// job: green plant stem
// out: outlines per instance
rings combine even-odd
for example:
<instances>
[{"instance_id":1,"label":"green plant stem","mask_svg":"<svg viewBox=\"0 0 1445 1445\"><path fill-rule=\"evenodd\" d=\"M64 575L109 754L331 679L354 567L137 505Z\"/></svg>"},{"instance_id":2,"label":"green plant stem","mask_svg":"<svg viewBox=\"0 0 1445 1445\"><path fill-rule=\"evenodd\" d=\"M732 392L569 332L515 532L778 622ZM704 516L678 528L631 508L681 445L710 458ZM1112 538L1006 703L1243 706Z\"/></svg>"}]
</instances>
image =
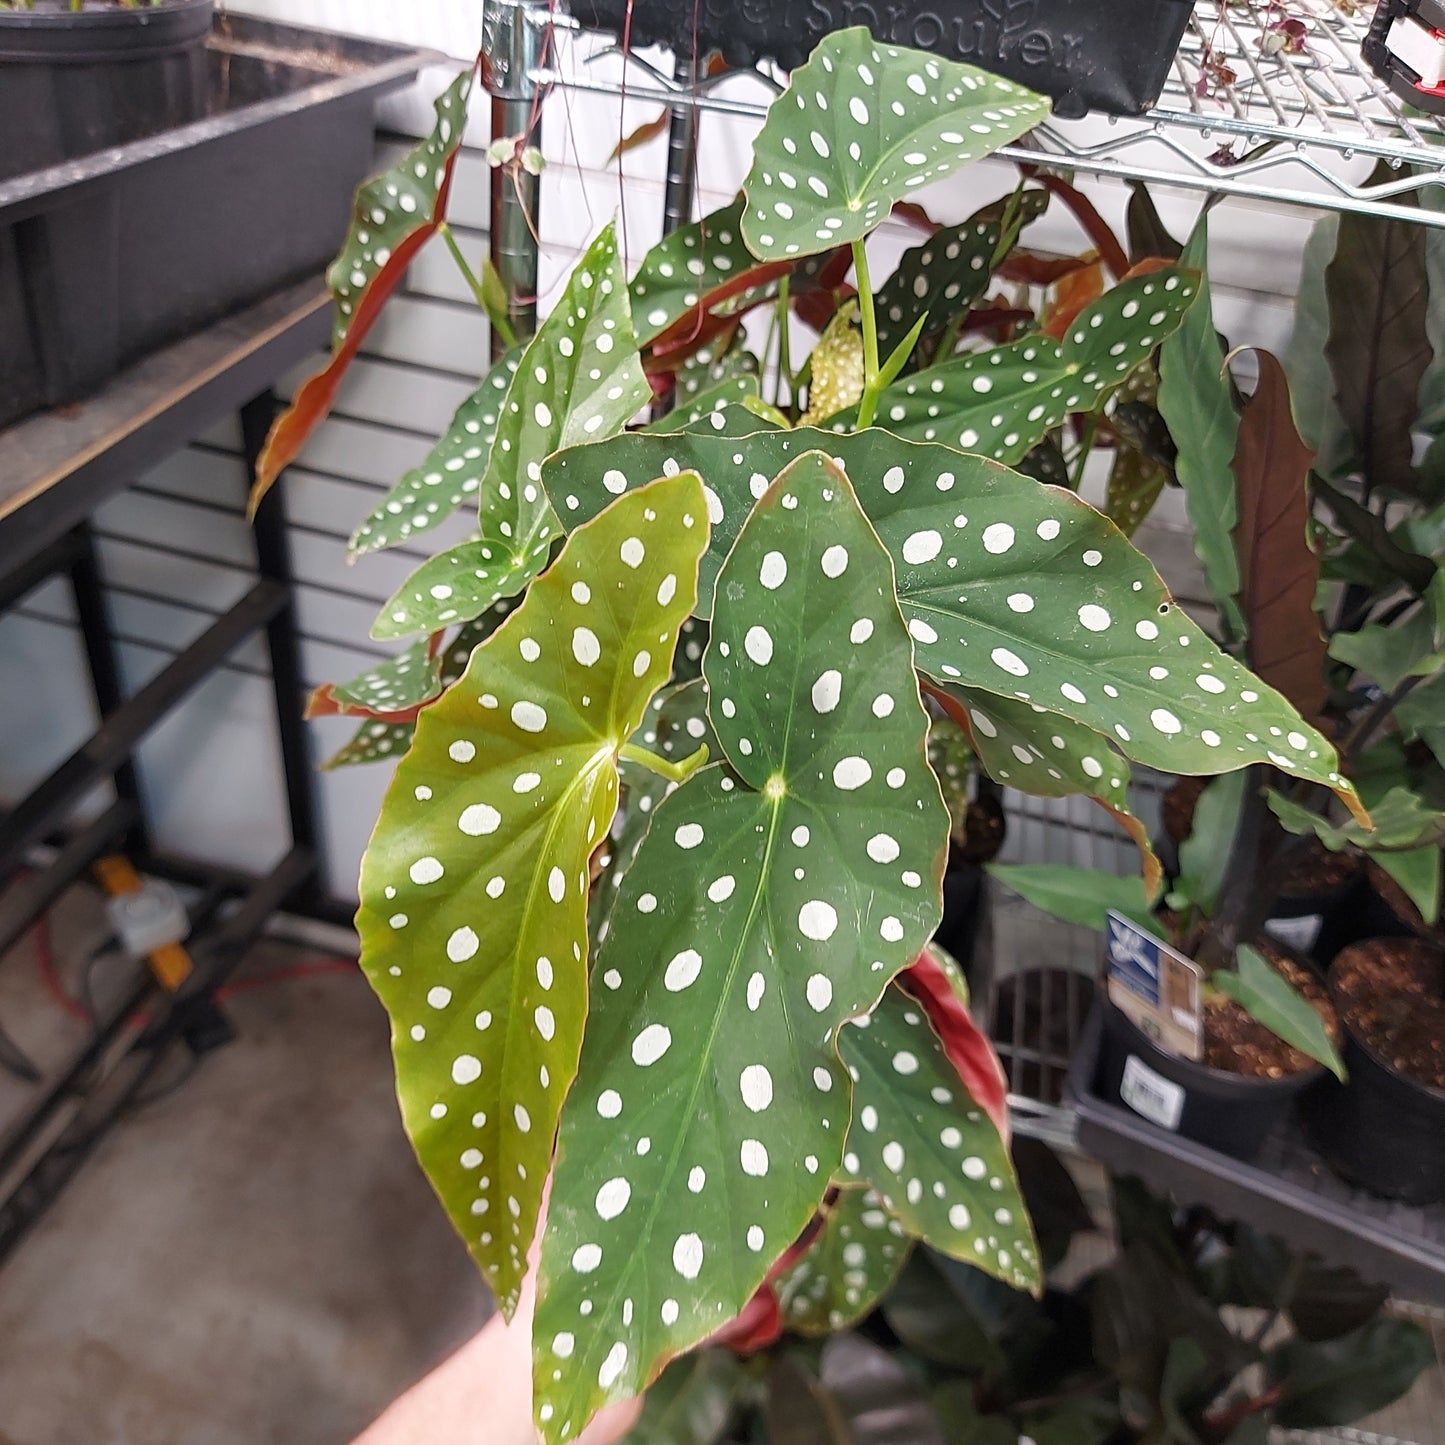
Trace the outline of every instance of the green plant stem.
<instances>
[{"instance_id":1,"label":"green plant stem","mask_svg":"<svg viewBox=\"0 0 1445 1445\"><path fill-rule=\"evenodd\" d=\"M948 323L941 336L929 365L934 366L951 359L967 319L967 312L956 314Z\"/></svg>"},{"instance_id":2,"label":"green plant stem","mask_svg":"<svg viewBox=\"0 0 1445 1445\"><path fill-rule=\"evenodd\" d=\"M695 753L677 763L669 762L629 742L620 749L619 758L641 766L671 782L679 783L683 782L706 763L710 754L706 744L701 744Z\"/></svg>"},{"instance_id":3,"label":"green plant stem","mask_svg":"<svg viewBox=\"0 0 1445 1445\"><path fill-rule=\"evenodd\" d=\"M853 240L852 250L858 290L864 347L864 390L860 400L857 427L861 430L871 425L876 411L879 388L879 361L878 338L874 299L869 271L865 245L862 240Z\"/></svg>"},{"instance_id":4,"label":"green plant stem","mask_svg":"<svg viewBox=\"0 0 1445 1445\"><path fill-rule=\"evenodd\" d=\"M795 392L793 384L789 327L790 305L790 278L785 275L780 278L777 314L780 335L777 383L774 400L775 405L782 409L782 388L786 380L789 390L788 412L790 420Z\"/></svg>"},{"instance_id":5,"label":"green plant stem","mask_svg":"<svg viewBox=\"0 0 1445 1445\"><path fill-rule=\"evenodd\" d=\"M442 220L436 228L446 244L457 267L472 293L477 304L488 317L506 347L511 348L517 344L517 337L507 318L490 314L481 281L469 266L447 222Z\"/></svg>"},{"instance_id":6,"label":"green plant stem","mask_svg":"<svg viewBox=\"0 0 1445 1445\"><path fill-rule=\"evenodd\" d=\"M1079 491L1083 483L1085 467L1092 451L1098 425L1098 415L1091 412L1086 415L1083 432L1077 457L1075 470L1072 480L1072 487L1075 492Z\"/></svg>"}]
</instances>

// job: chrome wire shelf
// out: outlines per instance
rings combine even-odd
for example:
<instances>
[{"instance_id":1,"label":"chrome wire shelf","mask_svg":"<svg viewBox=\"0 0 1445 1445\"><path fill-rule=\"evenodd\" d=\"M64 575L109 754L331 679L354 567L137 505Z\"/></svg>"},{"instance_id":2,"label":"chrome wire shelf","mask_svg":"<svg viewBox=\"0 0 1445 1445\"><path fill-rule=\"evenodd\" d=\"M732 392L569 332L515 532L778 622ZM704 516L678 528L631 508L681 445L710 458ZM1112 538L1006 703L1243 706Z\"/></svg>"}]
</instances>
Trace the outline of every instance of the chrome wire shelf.
<instances>
[{"instance_id":1,"label":"chrome wire shelf","mask_svg":"<svg viewBox=\"0 0 1445 1445\"><path fill-rule=\"evenodd\" d=\"M1373 7L1371 0L1199 0L1159 105L1144 117L1051 120L998 154L1007 159L1240 197L1389 216L1445 228L1445 124L1411 110L1368 68L1360 51ZM593 62L620 56L616 44L608 43L573 66L552 65L532 72L534 83L580 91L761 120L767 106L762 99L732 95L737 77L725 74L703 84L681 83L633 55L623 61L636 82L600 77ZM1282 44L1273 22L1286 18L1303 22L1297 49ZM1393 172L1383 184L1366 184L1380 160ZM759 74L773 87L783 78L765 64ZM575 29L568 17L553 15L553 23ZM1235 78L1221 81L1225 66Z\"/></svg>"}]
</instances>

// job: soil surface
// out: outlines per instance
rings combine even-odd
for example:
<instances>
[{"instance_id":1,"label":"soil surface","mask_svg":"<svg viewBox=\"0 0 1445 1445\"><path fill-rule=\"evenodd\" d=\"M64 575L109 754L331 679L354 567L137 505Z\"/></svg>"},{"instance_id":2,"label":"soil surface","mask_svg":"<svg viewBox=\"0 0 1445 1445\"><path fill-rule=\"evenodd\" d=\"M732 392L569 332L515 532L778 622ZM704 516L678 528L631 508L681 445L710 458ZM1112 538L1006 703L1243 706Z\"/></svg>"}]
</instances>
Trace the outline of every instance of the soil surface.
<instances>
[{"instance_id":1,"label":"soil surface","mask_svg":"<svg viewBox=\"0 0 1445 1445\"><path fill-rule=\"evenodd\" d=\"M1336 960L1332 974L1334 998L1341 1013L1366 1044L1400 1074L1445 1092L1445 950L1419 939L1376 939L1344 949Z\"/></svg>"},{"instance_id":2,"label":"soil surface","mask_svg":"<svg viewBox=\"0 0 1445 1445\"><path fill-rule=\"evenodd\" d=\"M1283 1041L1247 1014L1239 1004L1219 994L1206 999L1204 1007L1205 1060L1207 1066L1250 1078L1279 1079L1317 1067L1316 1061ZM1304 994L1323 1020L1332 1040L1339 1045L1340 1025L1324 985L1314 971L1295 961L1267 938L1256 939L1255 946L1287 981Z\"/></svg>"},{"instance_id":3,"label":"soil surface","mask_svg":"<svg viewBox=\"0 0 1445 1445\"><path fill-rule=\"evenodd\" d=\"M1332 852L1316 839L1311 841L1309 847L1288 866L1280 880L1278 894L1281 899L1297 899L1317 897L1330 894L1343 887L1360 872L1361 862L1359 855L1351 852Z\"/></svg>"},{"instance_id":4,"label":"soil surface","mask_svg":"<svg viewBox=\"0 0 1445 1445\"><path fill-rule=\"evenodd\" d=\"M1416 933L1440 943L1445 941L1445 928L1438 924L1433 927L1427 924L1419 910L1398 882L1372 859L1366 859L1364 865L1366 877L1369 885L1401 923Z\"/></svg>"}]
</instances>

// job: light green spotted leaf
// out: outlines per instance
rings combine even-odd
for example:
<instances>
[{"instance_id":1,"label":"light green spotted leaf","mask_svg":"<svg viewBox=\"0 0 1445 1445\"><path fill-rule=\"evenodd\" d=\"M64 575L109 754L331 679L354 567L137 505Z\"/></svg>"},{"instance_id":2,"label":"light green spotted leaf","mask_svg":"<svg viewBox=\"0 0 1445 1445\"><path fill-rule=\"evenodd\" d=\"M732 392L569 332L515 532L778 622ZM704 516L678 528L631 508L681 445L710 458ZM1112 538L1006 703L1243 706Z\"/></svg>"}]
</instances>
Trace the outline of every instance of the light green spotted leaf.
<instances>
[{"instance_id":1,"label":"light green spotted leaf","mask_svg":"<svg viewBox=\"0 0 1445 1445\"><path fill-rule=\"evenodd\" d=\"M479 489L504 398L523 352L521 346L510 349L492 368L475 391L457 410L446 432L428 454L423 463L404 474L356 530L348 548L352 557L398 545L422 530L433 529Z\"/></svg>"},{"instance_id":2,"label":"light green spotted leaf","mask_svg":"<svg viewBox=\"0 0 1445 1445\"><path fill-rule=\"evenodd\" d=\"M779 475L737 540L722 575L705 666L711 719L725 762L704 767L657 806L594 966L592 1004L579 1074L564 1111L542 1260L535 1329L534 1380L539 1423L550 1441L573 1437L603 1403L639 1392L666 1362L735 1317L812 1217L842 1156L849 1093L833 1042L840 1022L871 1007L891 975L913 961L938 922L949 820L925 754L926 725L887 559L842 474L822 456L809 456Z\"/></svg>"},{"instance_id":3,"label":"light green spotted leaf","mask_svg":"<svg viewBox=\"0 0 1445 1445\"><path fill-rule=\"evenodd\" d=\"M767 261L802 256L864 238L908 194L1012 142L1049 116L1048 99L974 67L876 42L864 27L856 27L824 36L805 65L793 70L788 90L771 106L754 146L754 160L744 186L743 234L753 254Z\"/></svg>"},{"instance_id":4,"label":"light green spotted leaf","mask_svg":"<svg viewBox=\"0 0 1445 1445\"><path fill-rule=\"evenodd\" d=\"M383 761L397 761L411 745L414 728L412 723L391 723L368 720L361 725L355 735L322 765L322 771L330 771L343 767Z\"/></svg>"},{"instance_id":5,"label":"light green spotted leaf","mask_svg":"<svg viewBox=\"0 0 1445 1445\"><path fill-rule=\"evenodd\" d=\"M992 462L935 444L906 443L879 429L841 435L809 428L730 439L696 435L628 437L554 458L543 478L570 489L559 512L568 527L592 512L609 494L595 479L620 492L661 472L691 467L703 476L714 537L700 569L698 615L709 615L720 560L771 476L799 455L820 448L842 463L865 511L894 560L898 598L909 626L919 669L940 682L959 684L1048 709L1105 736L1133 761L1177 773L1213 774L1261 761L1336 789L1352 807L1354 796L1337 772L1334 750L1285 700L1217 647L1173 602L1149 561L1102 515L1070 492L1035 482ZM1036 724L1045 740L1054 734L1048 717Z\"/></svg>"},{"instance_id":6,"label":"light green spotted leaf","mask_svg":"<svg viewBox=\"0 0 1445 1445\"><path fill-rule=\"evenodd\" d=\"M875 306L880 355L888 355L926 312L929 318L925 331L940 331L952 317L965 313L982 294L990 279L994 256L1002 235L1001 208L993 207L957 225L943 228L920 245L905 251L898 265L877 294Z\"/></svg>"},{"instance_id":7,"label":"light green spotted leaf","mask_svg":"<svg viewBox=\"0 0 1445 1445\"><path fill-rule=\"evenodd\" d=\"M856 1020L840 1032L839 1051L854 1080L853 1107L843 1177L870 1183L907 1233L947 1255L970 1263L1019 1289L1036 1289L1040 1279L1037 1247L1005 1143L994 1124L973 1101L919 1004L896 985L890 986L870 1018Z\"/></svg>"},{"instance_id":8,"label":"light green spotted leaf","mask_svg":"<svg viewBox=\"0 0 1445 1445\"><path fill-rule=\"evenodd\" d=\"M896 1220L887 1215L877 1194L866 1188L851 1187L841 1190L836 1201L826 1210L821 1232L799 1260L772 1283L786 1327L803 1335L826 1336L848 1327L867 1315L894 1284L913 1246Z\"/></svg>"},{"instance_id":9,"label":"light green spotted leaf","mask_svg":"<svg viewBox=\"0 0 1445 1445\"><path fill-rule=\"evenodd\" d=\"M609 224L577 265L558 304L529 343L508 388L479 491L479 538L422 565L383 608L371 632L379 639L430 631L477 615L494 601L516 594L545 567L551 547L562 531L541 484L541 462L552 452L617 433L651 396L638 356L613 224Z\"/></svg>"},{"instance_id":10,"label":"light green spotted leaf","mask_svg":"<svg viewBox=\"0 0 1445 1445\"><path fill-rule=\"evenodd\" d=\"M757 376L750 374L742 374L722 381L707 390L700 391L687 398L679 397L678 403L671 412L641 429L647 433L668 433L688 430L721 431L727 426L722 413L738 405L747 397L756 397L759 393Z\"/></svg>"},{"instance_id":11,"label":"light green spotted leaf","mask_svg":"<svg viewBox=\"0 0 1445 1445\"><path fill-rule=\"evenodd\" d=\"M423 638L395 656L377 664L346 683L333 685L320 689L342 711L361 711L379 713L404 711L424 703L441 692L442 657L433 654L430 638Z\"/></svg>"},{"instance_id":12,"label":"light green spotted leaf","mask_svg":"<svg viewBox=\"0 0 1445 1445\"><path fill-rule=\"evenodd\" d=\"M808 392L808 410L802 420L805 425L817 424L850 407L856 407L862 395L865 379L865 355L862 334L859 328L859 308L856 300L848 300L841 306L819 338L810 356L810 378Z\"/></svg>"},{"instance_id":13,"label":"light green spotted leaf","mask_svg":"<svg viewBox=\"0 0 1445 1445\"><path fill-rule=\"evenodd\" d=\"M1126 279L1080 313L1062 344L1041 333L938 365L894 383L879 395L877 423L899 436L916 441L936 441L1014 465L1072 413L1091 412L1180 325L1197 291L1198 274L1188 269L1164 266Z\"/></svg>"},{"instance_id":14,"label":"light green spotted leaf","mask_svg":"<svg viewBox=\"0 0 1445 1445\"><path fill-rule=\"evenodd\" d=\"M699 482L688 474L637 491L572 536L554 565L471 659L461 680L419 716L413 748L397 771L363 862L358 924L364 969L392 1018L393 1047L404 1122L434 1187L508 1314L516 1303L550 1165L557 1118L576 1067L586 1009L588 860L611 826L618 793L617 756L668 673L677 630L692 608L696 564L707 534Z\"/></svg>"}]
</instances>

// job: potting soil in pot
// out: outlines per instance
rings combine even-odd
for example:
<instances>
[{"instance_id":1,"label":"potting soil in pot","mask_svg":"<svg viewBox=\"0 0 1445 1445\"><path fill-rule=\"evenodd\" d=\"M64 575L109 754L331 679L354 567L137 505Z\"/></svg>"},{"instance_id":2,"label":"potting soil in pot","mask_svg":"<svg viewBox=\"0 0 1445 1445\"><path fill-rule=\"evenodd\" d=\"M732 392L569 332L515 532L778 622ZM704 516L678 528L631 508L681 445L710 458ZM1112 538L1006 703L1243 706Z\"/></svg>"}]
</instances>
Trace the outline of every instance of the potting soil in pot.
<instances>
[{"instance_id":1,"label":"potting soil in pot","mask_svg":"<svg viewBox=\"0 0 1445 1445\"><path fill-rule=\"evenodd\" d=\"M1204 1063L1210 1067L1248 1078L1279 1079L1317 1067L1315 1060L1285 1042L1245 1012L1238 1003L1221 995L1213 995L1204 1002ZM1255 944L1284 979L1303 994L1320 1015L1333 1042L1339 1044L1341 1030L1322 980L1311 970L1262 939Z\"/></svg>"},{"instance_id":2,"label":"potting soil in pot","mask_svg":"<svg viewBox=\"0 0 1445 1445\"><path fill-rule=\"evenodd\" d=\"M1445 1091L1445 953L1420 940L1403 939L1376 939L1341 953L1334 977L1334 992L1338 1008L1365 1044L1396 1071L1433 1088Z\"/></svg>"}]
</instances>

